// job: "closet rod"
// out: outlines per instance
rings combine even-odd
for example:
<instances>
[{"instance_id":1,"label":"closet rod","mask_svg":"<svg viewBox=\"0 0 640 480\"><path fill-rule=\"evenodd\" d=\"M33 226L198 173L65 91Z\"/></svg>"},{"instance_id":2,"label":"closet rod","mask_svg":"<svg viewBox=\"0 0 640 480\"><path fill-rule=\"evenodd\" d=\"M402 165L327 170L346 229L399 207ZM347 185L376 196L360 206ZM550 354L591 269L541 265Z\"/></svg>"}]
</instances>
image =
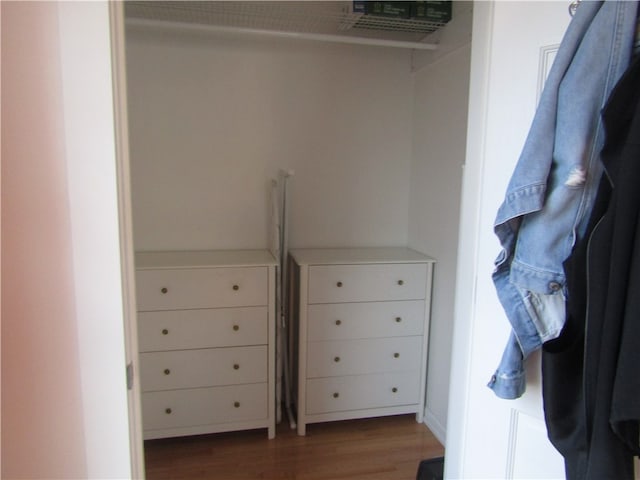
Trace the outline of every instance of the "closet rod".
<instances>
[{"instance_id":1,"label":"closet rod","mask_svg":"<svg viewBox=\"0 0 640 480\"><path fill-rule=\"evenodd\" d=\"M420 50L437 50L437 44L417 42L349 36L326 34L320 34L308 32L296 32L276 30L257 29L214 25L195 24L180 22L174 22L158 20L134 19L126 19L127 26L140 27L153 27L177 29L215 33L240 34L248 34L305 40L364 45L413 49Z\"/></svg>"}]
</instances>

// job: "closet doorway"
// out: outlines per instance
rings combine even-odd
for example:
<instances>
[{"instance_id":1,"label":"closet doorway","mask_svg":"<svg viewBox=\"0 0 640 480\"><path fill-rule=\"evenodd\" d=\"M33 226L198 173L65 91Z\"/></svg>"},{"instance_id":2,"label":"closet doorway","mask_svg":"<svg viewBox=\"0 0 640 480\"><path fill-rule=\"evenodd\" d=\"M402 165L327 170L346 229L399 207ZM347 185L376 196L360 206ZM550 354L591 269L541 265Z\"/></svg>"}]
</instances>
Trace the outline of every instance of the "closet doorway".
<instances>
[{"instance_id":1,"label":"closet doorway","mask_svg":"<svg viewBox=\"0 0 640 480\"><path fill-rule=\"evenodd\" d=\"M444 28L430 35L439 43L436 50L323 42L313 39L266 38L239 31L209 31L205 28L177 27L163 19L147 22L124 15L128 129L130 147L132 251L266 248L269 229L268 184L281 168L296 171L291 192L290 243L292 247L332 247L405 245L437 258L434 283L425 423L443 441L446 431L448 379L456 264L457 234L465 132L470 49L471 4L454 1L453 20ZM315 2L285 2L307 7Z\"/></svg>"}]
</instances>

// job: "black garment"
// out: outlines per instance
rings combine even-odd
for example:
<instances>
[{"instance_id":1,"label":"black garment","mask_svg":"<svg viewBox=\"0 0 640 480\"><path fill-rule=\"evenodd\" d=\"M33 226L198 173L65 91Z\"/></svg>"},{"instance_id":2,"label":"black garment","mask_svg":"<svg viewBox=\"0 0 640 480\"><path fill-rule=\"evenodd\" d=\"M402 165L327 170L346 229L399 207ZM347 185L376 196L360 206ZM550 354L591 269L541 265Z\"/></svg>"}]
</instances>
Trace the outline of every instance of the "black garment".
<instances>
[{"instance_id":1,"label":"black garment","mask_svg":"<svg viewBox=\"0 0 640 480\"><path fill-rule=\"evenodd\" d=\"M633 455L640 455L640 150L640 61L636 58L611 94L603 113L606 136L602 159L605 169L585 237L579 241L565 265L568 286L567 321L559 338L544 345L542 357L544 406L549 438L565 458L567 479L602 479L630 480L634 478Z\"/></svg>"},{"instance_id":2,"label":"black garment","mask_svg":"<svg viewBox=\"0 0 640 480\"><path fill-rule=\"evenodd\" d=\"M438 458L422 460L419 464L419 466L416 477L416 480L443 480L444 472L444 457L438 457Z\"/></svg>"}]
</instances>

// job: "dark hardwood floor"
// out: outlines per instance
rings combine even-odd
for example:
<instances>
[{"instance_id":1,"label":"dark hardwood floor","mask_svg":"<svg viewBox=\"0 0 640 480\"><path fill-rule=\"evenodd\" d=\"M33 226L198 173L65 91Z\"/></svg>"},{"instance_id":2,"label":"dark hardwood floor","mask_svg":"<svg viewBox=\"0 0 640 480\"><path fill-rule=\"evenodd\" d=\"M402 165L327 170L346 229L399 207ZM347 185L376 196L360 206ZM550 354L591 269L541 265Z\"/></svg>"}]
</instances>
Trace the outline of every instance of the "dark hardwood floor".
<instances>
[{"instance_id":1,"label":"dark hardwood floor","mask_svg":"<svg viewBox=\"0 0 640 480\"><path fill-rule=\"evenodd\" d=\"M327 480L349 479L370 480L414 480L420 460L444 456L444 448L425 426L416 422L414 414L398 416L313 424L307 425L307 436L301 437L284 421L278 425L276 438L268 441L265 430L260 430L145 441L146 474L148 479L209 479L213 480L254 479L278 480L282 479Z\"/></svg>"}]
</instances>

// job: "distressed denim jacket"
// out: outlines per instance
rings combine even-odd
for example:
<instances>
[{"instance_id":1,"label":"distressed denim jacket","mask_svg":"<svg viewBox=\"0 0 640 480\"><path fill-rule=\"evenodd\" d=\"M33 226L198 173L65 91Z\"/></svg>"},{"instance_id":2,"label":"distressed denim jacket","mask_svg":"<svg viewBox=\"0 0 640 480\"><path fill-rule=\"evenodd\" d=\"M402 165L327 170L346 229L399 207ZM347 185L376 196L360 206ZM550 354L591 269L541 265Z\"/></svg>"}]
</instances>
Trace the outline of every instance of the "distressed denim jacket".
<instances>
[{"instance_id":1,"label":"distressed denim jacket","mask_svg":"<svg viewBox=\"0 0 640 480\"><path fill-rule=\"evenodd\" d=\"M577 239L584 233L602 171L599 155L604 140L600 112L614 86L629 65L635 32L637 2L619 1L590 1L582 0L563 38L548 76L527 138L495 220L494 230L502 246L492 277L501 303L513 329L498 368L488 385L498 397L510 399L521 397L525 390L524 360L546 341L556 338L564 325L566 286L562 263L569 255Z\"/></svg>"}]
</instances>

